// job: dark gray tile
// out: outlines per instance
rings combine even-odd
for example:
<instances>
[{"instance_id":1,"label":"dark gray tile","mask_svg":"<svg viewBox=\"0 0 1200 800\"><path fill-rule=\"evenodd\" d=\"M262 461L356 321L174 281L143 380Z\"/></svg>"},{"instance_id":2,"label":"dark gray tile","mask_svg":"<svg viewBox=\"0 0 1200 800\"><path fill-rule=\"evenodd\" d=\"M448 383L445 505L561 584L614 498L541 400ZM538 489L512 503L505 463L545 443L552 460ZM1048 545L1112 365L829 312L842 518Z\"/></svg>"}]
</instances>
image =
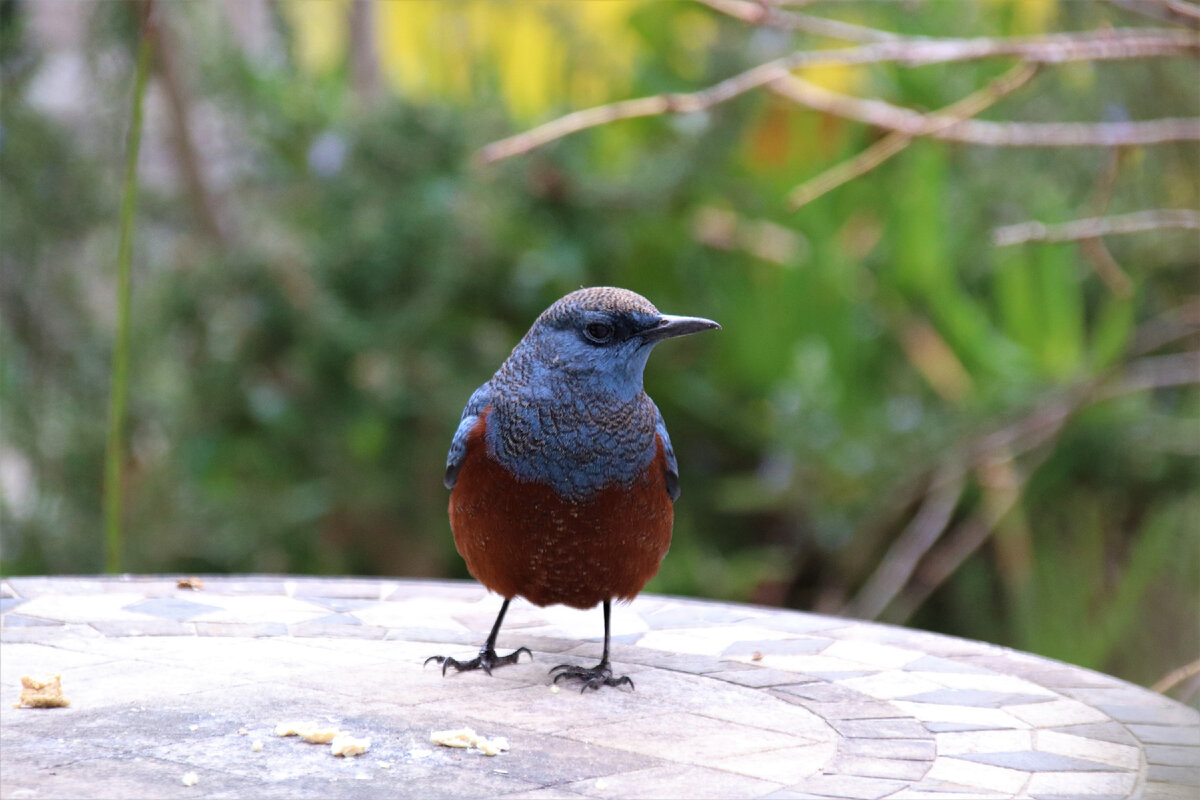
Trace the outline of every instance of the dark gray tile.
<instances>
[{"instance_id":1,"label":"dark gray tile","mask_svg":"<svg viewBox=\"0 0 1200 800\"><path fill-rule=\"evenodd\" d=\"M1161 781L1148 781L1145 785L1144 793L1142 797L1146 800L1195 800L1197 794L1195 788L1185 786L1175 783L1168 783Z\"/></svg>"},{"instance_id":2,"label":"dark gray tile","mask_svg":"<svg viewBox=\"0 0 1200 800\"><path fill-rule=\"evenodd\" d=\"M1125 727L1140 741L1149 744L1169 744L1195 746L1200 746L1200 727L1191 726L1158 725L1150 724L1131 724Z\"/></svg>"},{"instance_id":3,"label":"dark gray tile","mask_svg":"<svg viewBox=\"0 0 1200 800\"><path fill-rule=\"evenodd\" d=\"M1011 729L1007 727L999 727L993 724L982 724L951 722L926 722L923 726L933 733L960 732L966 732L990 730Z\"/></svg>"},{"instance_id":4,"label":"dark gray tile","mask_svg":"<svg viewBox=\"0 0 1200 800\"><path fill-rule=\"evenodd\" d=\"M823 797L840 798L847 800L876 800L904 788L906 784L904 781L869 777L857 777L837 775L819 775L810 777L800 783L788 788L799 791L812 793Z\"/></svg>"},{"instance_id":5,"label":"dark gray tile","mask_svg":"<svg viewBox=\"0 0 1200 800\"><path fill-rule=\"evenodd\" d=\"M1147 764L1146 775L1147 781L1160 781L1200 788L1200 765L1194 766L1174 766L1154 764Z\"/></svg>"},{"instance_id":6,"label":"dark gray tile","mask_svg":"<svg viewBox=\"0 0 1200 800\"><path fill-rule=\"evenodd\" d=\"M13 613L9 613L0 618L0 626L7 627L57 626L65 624L56 620L50 620Z\"/></svg>"},{"instance_id":7,"label":"dark gray tile","mask_svg":"<svg viewBox=\"0 0 1200 800\"><path fill-rule=\"evenodd\" d=\"M1092 688L1109 688L1126 685L1114 678L1079 667L1064 665L1047 664L1024 669L1019 673L1022 678L1045 687L1057 690Z\"/></svg>"},{"instance_id":8,"label":"dark gray tile","mask_svg":"<svg viewBox=\"0 0 1200 800\"><path fill-rule=\"evenodd\" d=\"M1200 767L1200 747L1173 745L1145 745L1143 749L1147 762L1153 764L1173 766Z\"/></svg>"},{"instance_id":9,"label":"dark gray tile","mask_svg":"<svg viewBox=\"0 0 1200 800\"><path fill-rule=\"evenodd\" d=\"M748 687L759 688L787 685L802 685L813 681L795 673L766 667L754 667L746 669L726 669L727 664L723 664L723 670L705 674L709 677Z\"/></svg>"},{"instance_id":10,"label":"dark gray tile","mask_svg":"<svg viewBox=\"0 0 1200 800\"><path fill-rule=\"evenodd\" d=\"M161 619L147 618L147 620L110 622L98 622L90 623L92 627L104 636L112 638L146 636L191 636L196 634L194 624L182 622L172 619Z\"/></svg>"},{"instance_id":11,"label":"dark gray tile","mask_svg":"<svg viewBox=\"0 0 1200 800\"><path fill-rule=\"evenodd\" d=\"M1006 767L1025 771L1058 772L1076 771L1080 772L1103 771L1111 771L1112 767L1098 762L1038 751L1018 751L1011 752L964 754L953 755L953 758L1002 767Z\"/></svg>"},{"instance_id":12,"label":"dark gray tile","mask_svg":"<svg viewBox=\"0 0 1200 800\"><path fill-rule=\"evenodd\" d=\"M866 738L902 738L913 739L929 737L929 732L920 722L910 719L846 719L844 720L828 720L829 724L844 736Z\"/></svg>"},{"instance_id":13,"label":"dark gray tile","mask_svg":"<svg viewBox=\"0 0 1200 800\"><path fill-rule=\"evenodd\" d=\"M1134 724L1163 724L1168 725L1177 724L1196 725L1200 724L1200 712L1177 703L1172 703L1168 706L1162 707L1139 704L1135 705L1121 705L1099 704L1094 706L1119 722Z\"/></svg>"},{"instance_id":14,"label":"dark gray tile","mask_svg":"<svg viewBox=\"0 0 1200 800\"><path fill-rule=\"evenodd\" d=\"M183 621L206 613L223 610L218 606L195 602L190 600L172 597L157 597L147 599L125 606L123 610L178 621Z\"/></svg>"},{"instance_id":15,"label":"dark gray tile","mask_svg":"<svg viewBox=\"0 0 1200 800\"><path fill-rule=\"evenodd\" d=\"M862 693L835 683L823 681L816 681L778 688L775 693L781 693L816 702L847 702L866 698Z\"/></svg>"},{"instance_id":16,"label":"dark gray tile","mask_svg":"<svg viewBox=\"0 0 1200 800\"><path fill-rule=\"evenodd\" d=\"M932 739L886 739L842 738L838 745L838 755L842 755L930 762L935 758L937 753L936 742Z\"/></svg>"},{"instance_id":17,"label":"dark gray tile","mask_svg":"<svg viewBox=\"0 0 1200 800\"><path fill-rule=\"evenodd\" d=\"M1115 722L1108 722L1104 723L1089 723L1055 727L1050 730L1073 735L1115 743L1134 745L1138 743L1127 727Z\"/></svg>"},{"instance_id":18,"label":"dark gray tile","mask_svg":"<svg viewBox=\"0 0 1200 800\"><path fill-rule=\"evenodd\" d=\"M0 614L6 614L21 604L28 601L26 599L14 597L0 597Z\"/></svg>"}]
</instances>

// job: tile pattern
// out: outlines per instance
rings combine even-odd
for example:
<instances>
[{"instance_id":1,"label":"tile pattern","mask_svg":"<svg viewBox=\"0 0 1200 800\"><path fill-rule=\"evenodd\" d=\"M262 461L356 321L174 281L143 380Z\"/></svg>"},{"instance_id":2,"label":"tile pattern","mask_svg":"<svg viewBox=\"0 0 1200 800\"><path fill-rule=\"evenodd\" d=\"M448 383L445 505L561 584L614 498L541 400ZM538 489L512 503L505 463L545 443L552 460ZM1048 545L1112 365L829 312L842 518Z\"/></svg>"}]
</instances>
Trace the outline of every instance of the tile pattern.
<instances>
[{"instance_id":1,"label":"tile pattern","mask_svg":"<svg viewBox=\"0 0 1200 800\"><path fill-rule=\"evenodd\" d=\"M638 689L582 694L551 689L546 668L562 661L586 664L600 656L600 614L514 603L501 636L502 649L528 645L537 659L495 672L446 676L422 664L433 653L471 656L491 625L500 601L472 583L246 576L206 577L204 591L179 590L174 577L14 578L0 582L1 726L5 777L0 797L67 797L83 791L129 796L196 794L177 780L186 770L200 774L202 794L304 797L538 797L989 798L1163 798L1200 796L1200 712L1105 675L994 646L893 627L768 608L649 596L613 610L614 664ZM357 759L334 759L314 748L267 736L276 721L317 718L374 738L371 752ZM513 749L492 760L428 745L429 729L465 726L508 737ZM60 673L73 706L50 713L11 709L22 674ZM261 754L249 751L252 738L268 740Z\"/></svg>"}]
</instances>

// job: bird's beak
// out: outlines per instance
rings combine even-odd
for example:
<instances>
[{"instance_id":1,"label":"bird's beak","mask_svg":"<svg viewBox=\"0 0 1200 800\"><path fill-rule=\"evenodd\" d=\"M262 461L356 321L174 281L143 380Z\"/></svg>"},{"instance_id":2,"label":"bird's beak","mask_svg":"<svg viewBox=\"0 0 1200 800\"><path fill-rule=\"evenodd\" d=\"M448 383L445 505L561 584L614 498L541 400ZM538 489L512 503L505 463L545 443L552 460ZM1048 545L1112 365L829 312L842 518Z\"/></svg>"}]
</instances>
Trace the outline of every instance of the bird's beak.
<instances>
[{"instance_id":1,"label":"bird's beak","mask_svg":"<svg viewBox=\"0 0 1200 800\"><path fill-rule=\"evenodd\" d=\"M714 321L705 318L681 316L662 314L656 325L643 331L641 335L644 341L651 343L712 329L721 329L720 325Z\"/></svg>"}]
</instances>

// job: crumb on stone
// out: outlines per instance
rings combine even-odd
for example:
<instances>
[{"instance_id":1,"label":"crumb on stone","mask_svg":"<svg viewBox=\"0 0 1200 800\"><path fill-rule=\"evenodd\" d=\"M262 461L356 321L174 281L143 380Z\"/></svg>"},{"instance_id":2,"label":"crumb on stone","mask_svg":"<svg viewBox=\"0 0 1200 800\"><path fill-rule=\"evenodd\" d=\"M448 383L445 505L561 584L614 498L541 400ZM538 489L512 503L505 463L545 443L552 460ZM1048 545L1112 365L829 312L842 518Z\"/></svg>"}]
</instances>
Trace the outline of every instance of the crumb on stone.
<instances>
[{"instance_id":1,"label":"crumb on stone","mask_svg":"<svg viewBox=\"0 0 1200 800\"><path fill-rule=\"evenodd\" d=\"M22 690L19 703L13 705L17 708L23 707L34 708L53 708L69 706L71 701L62 694L61 675L55 675L43 680L34 679L28 676L21 676Z\"/></svg>"},{"instance_id":2,"label":"crumb on stone","mask_svg":"<svg viewBox=\"0 0 1200 800\"><path fill-rule=\"evenodd\" d=\"M498 736L490 738L478 735L472 728L463 728L430 732L430 740L434 743L448 747L461 748L474 748L483 754L489 756L494 756L510 748L506 737Z\"/></svg>"},{"instance_id":3,"label":"crumb on stone","mask_svg":"<svg viewBox=\"0 0 1200 800\"><path fill-rule=\"evenodd\" d=\"M294 721L279 723L274 730L274 735L279 737L298 736L310 743L323 744L330 743L340 732L337 728L333 727L322 728L318 723L309 721Z\"/></svg>"},{"instance_id":4,"label":"crumb on stone","mask_svg":"<svg viewBox=\"0 0 1200 800\"><path fill-rule=\"evenodd\" d=\"M366 752L371 747L371 739L367 738L356 738L348 734L341 733L331 741L331 751L334 756L357 756Z\"/></svg>"}]
</instances>

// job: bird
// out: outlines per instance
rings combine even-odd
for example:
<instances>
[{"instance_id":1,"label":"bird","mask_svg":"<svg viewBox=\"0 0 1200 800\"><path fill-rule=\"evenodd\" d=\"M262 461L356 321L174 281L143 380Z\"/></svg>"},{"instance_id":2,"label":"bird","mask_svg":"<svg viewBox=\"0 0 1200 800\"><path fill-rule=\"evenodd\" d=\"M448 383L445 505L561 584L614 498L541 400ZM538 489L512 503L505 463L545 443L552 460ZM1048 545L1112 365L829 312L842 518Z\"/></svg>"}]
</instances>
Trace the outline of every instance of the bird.
<instances>
[{"instance_id":1,"label":"bird","mask_svg":"<svg viewBox=\"0 0 1200 800\"><path fill-rule=\"evenodd\" d=\"M448 454L443 484L451 491L448 512L455 545L472 577L504 599L492 629L477 656L466 661L439 655L425 660L460 672L516 664L521 654L533 655L526 646L501 656L494 646L510 602L518 596L539 607L560 604L583 610L603 605L604 641L600 662L592 668L562 663L550 670L554 681L580 681L580 691L634 684L628 676L614 676L609 659L611 602L632 600L657 572L671 541L675 502L680 493L677 459L661 413L642 385L644 369L653 347L664 340L722 327L706 318L664 314L638 293L617 287L590 287L568 293L540 314L491 379L474 391L464 408Z\"/></svg>"}]
</instances>

